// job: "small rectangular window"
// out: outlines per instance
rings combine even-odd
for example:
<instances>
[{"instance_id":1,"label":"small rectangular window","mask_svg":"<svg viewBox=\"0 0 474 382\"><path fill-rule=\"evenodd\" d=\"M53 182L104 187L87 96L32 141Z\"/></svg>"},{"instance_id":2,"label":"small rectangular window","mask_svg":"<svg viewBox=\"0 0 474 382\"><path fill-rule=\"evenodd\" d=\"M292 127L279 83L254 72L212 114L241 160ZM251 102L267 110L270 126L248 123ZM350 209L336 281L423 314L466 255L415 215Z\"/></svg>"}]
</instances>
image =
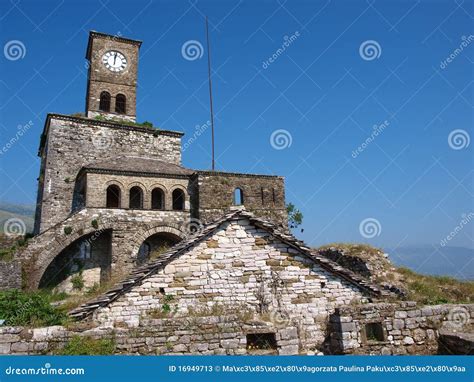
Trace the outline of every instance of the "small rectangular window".
<instances>
[{"instance_id":1,"label":"small rectangular window","mask_svg":"<svg viewBox=\"0 0 474 382\"><path fill-rule=\"evenodd\" d=\"M377 342L385 341L384 333L383 329L382 324L378 322L373 322L375 323L368 323L365 325L365 329L366 339L368 341L379 341Z\"/></svg>"},{"instance_id":2,"label":"small rectangular window","mask_svg":"<svg viewBox=\"0 0 474 382\"><path fill-rule=\"evenodd\" d=\"M247 350L250 352L264 352L268 353L277 349L277 344L276 340L275 333L250 333L246 335L247 339Z\"/></svg>"}]
</instances>

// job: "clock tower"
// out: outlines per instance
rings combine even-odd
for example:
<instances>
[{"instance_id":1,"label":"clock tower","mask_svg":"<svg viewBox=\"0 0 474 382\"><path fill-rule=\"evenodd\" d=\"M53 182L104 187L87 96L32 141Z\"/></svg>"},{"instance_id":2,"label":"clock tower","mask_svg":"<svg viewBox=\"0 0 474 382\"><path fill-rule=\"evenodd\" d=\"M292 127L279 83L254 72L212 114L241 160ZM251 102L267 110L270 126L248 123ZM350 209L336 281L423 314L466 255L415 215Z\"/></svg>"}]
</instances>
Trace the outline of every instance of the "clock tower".
<instances>
[{"instance_id":1,"label":"clock tower","mask_svg":"<svg viewBox=\"0 0 474 382\"><path fill-rule=\"evenodd\" d=\"M133 40L117 36L91 31L89 35L86 57L89 63L87 91L86 98L86 117L91 118L102 117L108 119L125 120L135 122L136 118L136 95L138 56L141 41Z\"/></svg>"}]
</instances>

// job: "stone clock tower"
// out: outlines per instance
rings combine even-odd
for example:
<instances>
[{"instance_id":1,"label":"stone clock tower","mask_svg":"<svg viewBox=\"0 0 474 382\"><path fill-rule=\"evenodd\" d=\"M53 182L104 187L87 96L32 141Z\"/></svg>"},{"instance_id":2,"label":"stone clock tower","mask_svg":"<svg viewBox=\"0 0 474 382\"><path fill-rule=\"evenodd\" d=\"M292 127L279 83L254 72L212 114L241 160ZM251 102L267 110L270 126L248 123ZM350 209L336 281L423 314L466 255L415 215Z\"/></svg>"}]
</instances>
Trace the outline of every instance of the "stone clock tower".
<instances>
[{"instance_id":1,"label":"stone clock tower","mask_svg":"<svg viewBox=\"0 0 474 382\"><path fill-rule=\"evenodd\" d=\"M89 62L89 67L86 100L86 115L89 119L101 116L108 119L126 120L136 122L136 95L138 56L141 41L90 31L86 57Z\"/></svg>"}]
</instances>

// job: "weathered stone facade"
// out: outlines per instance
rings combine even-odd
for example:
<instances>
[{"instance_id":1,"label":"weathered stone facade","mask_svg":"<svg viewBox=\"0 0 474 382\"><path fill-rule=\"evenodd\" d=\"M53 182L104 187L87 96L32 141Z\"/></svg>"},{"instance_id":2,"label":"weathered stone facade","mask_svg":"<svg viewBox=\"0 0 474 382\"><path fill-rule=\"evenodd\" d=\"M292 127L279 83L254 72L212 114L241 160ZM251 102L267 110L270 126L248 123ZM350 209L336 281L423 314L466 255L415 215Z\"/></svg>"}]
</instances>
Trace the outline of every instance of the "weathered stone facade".
<instances>
[{"instance_id":1,"label":"weathered stone facade","mask_svg":"<svg viewBox=\"0 0 474 382\"><path fill-rule=\"evenodd\" d=\"M17 289L21 289L22 285L21 263L18 261L0 261L0 290Z\"/></svg>"},{"instance_id":2,"label":"weathered stone facade","mask_svg":"<svg viewBox=\"0 0 474 382\"><path fill-rule=\"evenodd\" d=\"M116 348L116 354L169 355L191 354L210 355L230 355L271 354L290 355L299 354L299 343L297 327L278 328L269 323L242 323L237 315L184 318L167 318L143 320L142 325L136 328L96 328L84 330L67 329L61 326L32 329L20 327L8 327L0 328L0 354L56 354L75 335L97 339L110 339L114 341ZM253 348L248 341L248 334L255 335L266 334L274 335L275 345L273 349L261 350Z\"/></svg>"},{"instance_id":3,"label":"weathered stone facade","mask_svg":"<svg viewBox=\"0 0 474 382\"><path fill-rule=\"evenodd\" d=\"M97 246L91 249L100 257L111 258L99 273L114 276L116 269L129 270L140 256L129 253L129 242L135 242L136 233L146 225L152 231L159 235L159 227L187 225L186 232L208 223L229 211L235 205L234 190L241 190L246 208L286 228L287 222L283 178L275 176L212 172L187 169L181 166L181 132L157 129L147 124L135 124L136 106L135 94L140 41L91 31L86 56L89 61L89 73L86 102L86 117L49 114L46 120L38 154L41 160L34 233L36 237L20 256L26 268L33 270L28 284L31 289L37 287L46 268L59 255L64 260L77 260L82 243L72 243L68 240L60 241L64 229L80 232L83 218L92 219L96 209L110 209L105 215L117 217L117 221L109 226L110 250L101 253ZM109 70L103 57L106 52L118 52L126 58L127 64L123 70ZM126 109L115 115L113 109L117 93L126 97ZM135 250L147 251L153 241L158 248L159 244L156 235L143 247ZM96 268L96 261L82 261L84 269ZM102 93L108 93L111 97L105 108L100 99ZM87 241L91 232L89 227L77 240ZM96 275L88 279L97 279L98 269L87 272ZM137 224L136 216L148 219Z\"/></svg>"},{"instance_id":4,"label":"weathered stone facade","mask_svg":"<svg viewBox=\"0 0 474 382\"><path fill-rule=\"evenodd\" d=\"M133 122L136 118L136 89L138 69L138 53L142 42L117 36L112 36L96 32L90 32L86 56L89 62L88 80L88 86L86 98L86 117L93 118L100 114L105 117L125 119ZM126 57L127 63L124 70L119 74L106 68L103 64L103 55L109 51L118 51ZM100 94L105 91L111 95L110 110L106 112L102 111L99 106L100 100ZM125 112L120 114L115 111L116 99L117 94L123 94L126 98L126 108Z\"/></svg>"},{"instance_id":5,"label":"weathered stone facade","mask_svg":"<svg viewBox=\"0 0 474 382\"><path fill-rule=\"evenodd\" d=\"M339 307L331 316L329 330L331 334L329 346L333 353L352 354L402 355L407 354L437 354L439 347L439 332L441 328L452 335L456 333L471 332L474 316L474 304L456 305L450 304L420 307L414 302L402 302L400 303L381 303Z\"/></svg>"}]
</instances>

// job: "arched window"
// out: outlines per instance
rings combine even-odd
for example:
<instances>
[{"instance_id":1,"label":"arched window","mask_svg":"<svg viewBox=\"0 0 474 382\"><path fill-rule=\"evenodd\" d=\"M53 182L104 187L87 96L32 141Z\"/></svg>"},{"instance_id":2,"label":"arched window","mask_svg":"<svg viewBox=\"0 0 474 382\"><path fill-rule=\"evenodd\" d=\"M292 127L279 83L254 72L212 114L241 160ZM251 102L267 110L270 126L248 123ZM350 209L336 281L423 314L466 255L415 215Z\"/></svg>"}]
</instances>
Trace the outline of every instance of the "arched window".
<instances>
[{"instance_id":1,"label":"arched window","mask_svg":"<svg viewBox=\"0 0 474 382\"><path fill-rule=\"evenodd\" d=\"M244 203L244 195L242 189L238 188L237 187L234 191L234 205L243 205Z\"/></svg>"},{"instance_id":2,"label":"arched window","mask_svg":"<svg viewBox=\"0 0 474 382\"><path fill-rule=\"evenodd\" d=\"M147 241L143 242L139 249L137 258L137 262L139 265L145 263L150 257L151 250L151 246Z\"/></svg>"},{"instance_id":3,"label":"arched window","mask_svg":"<svg viewBox=\"0 0 474 382\"><path fill-rule=\"evenodd\" d=\"M129 208L132 209L142 209L143 207L143 193L142 189L138 186L135 186L130 189L129 200Z\"/></svg>"},{"instance_id":4,"label":"arched window","mask_svg":"<svg viewBox=\"0 0 474 382\"><path fill-rule=\"evenodd\" d=\"M80 243L79 250L79 258L83 260L92 258L91 257L91 244L88 240L84 240Z\"/></svg>"},{"instance_id":5,"label":"arched window","mask_svg":"<svg viewBox=\"0 0 474 382\"><path fill-rule=\"evenodd\" d=\"M160 188L155 188L152 190L151 199L151 208L155 210L163 210L164 208L164 193L162 189Z\"/></svg>"},{"instance_id":6,"label":"arched window","mask_svg":"<svg viewBox=\"0 0 474 382\"><path fill-rule=\"evenodd\" d=\"M106 92L108 91L103 91L102 93L101 91L100 97L99 110L103 111L108 112L110 111L111 97L110 93Z\"/></svg>"},{"instance_id":7,"label":"arched window","mask_svg":"<svg viewBox=\"0 0 474 382\"><path fill-rule=\"evenodd\" d=\"M116 185L111 185L107 188L106 193L106 207L109 208L120 208L121 204L121 193L120 188Z\"/></svg>"},{"instance_id":8,"label":"arched window","mask_svg":"<svg viewBox=\"0 0 474 382\"><path fill-rule=\"evenodd\" d=\"M125 95L121 94L117 94L116 96L115 105L115 112L121 114L125 114L126 112L126 99Z\"/></svg>"},{"instance_id":9,"label":"arched window","mask_svg":"<svg viewBox=\"0 0 474 382\"><path fill-rule=\"evenodd\" d=\"M182 189L175 189L172 194L172 206L173 210L184 210L185 199L185 195Z\"/></svg>"}]
</instances>

